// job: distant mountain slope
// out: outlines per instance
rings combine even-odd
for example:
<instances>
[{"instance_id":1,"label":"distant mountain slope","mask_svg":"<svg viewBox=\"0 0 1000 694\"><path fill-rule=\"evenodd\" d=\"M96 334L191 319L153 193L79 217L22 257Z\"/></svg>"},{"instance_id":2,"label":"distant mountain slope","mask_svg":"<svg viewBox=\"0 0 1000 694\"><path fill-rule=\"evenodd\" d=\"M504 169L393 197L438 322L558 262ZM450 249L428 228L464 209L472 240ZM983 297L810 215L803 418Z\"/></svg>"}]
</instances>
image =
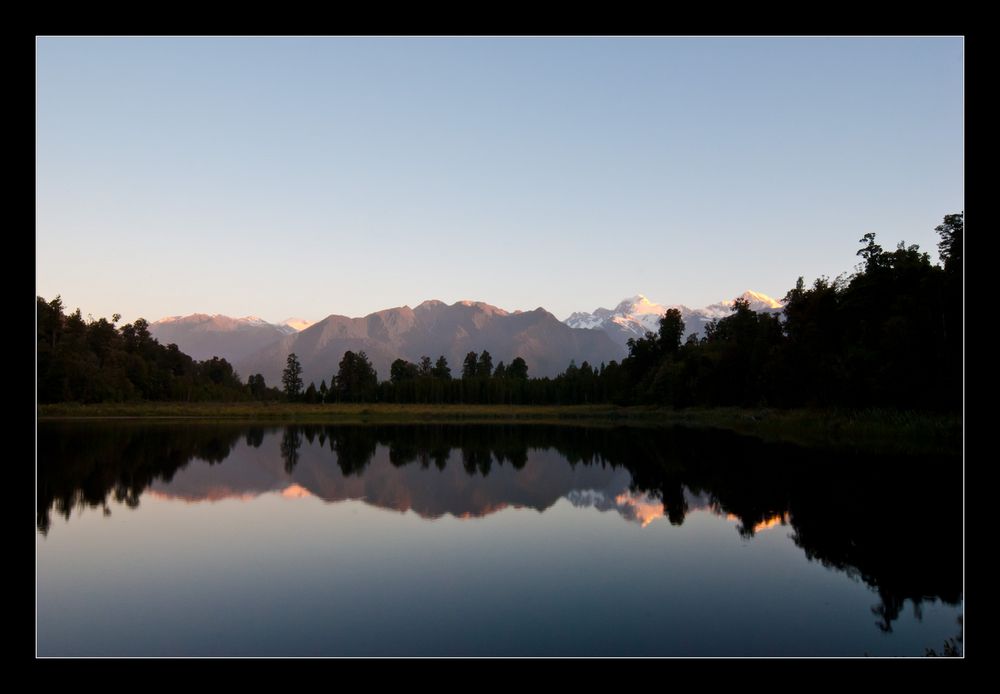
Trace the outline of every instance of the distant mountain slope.
<instances>
[{"instance_id":1,"label":"distant mountain slope","mask_svg":"<svg viewBox=\"0 0 1000 694\"><path fill-rule=\"evenodd\" d=\"M278 387L288 354L295 352L303 366L304 383L330 381L345 351L365 351L383 381L388 378L391 363L399 357L415 363L423 356L446 356L454 376L459 376L466 353L489 351L495 365L520 356L527 362L530 376L556 376L573 360L597 365L625 357L627 340L658 329L659 318L669 308L680 309L688 333L702 333L707 322L729 315L734 301L722 301L700 309L657 304L640 295L621 301L614 309L597 308L593 313L576 312L562 323L543 308L512 313L483 302L461 301L451 305L431 300L412 308L406 306L382 310L357 319L334 314L314 324L292 317L276 325L253 316L240 318L201 314L165 318L150 325L150 332L163 344L176 343L181 350L199 361L219 355L232 363L243 378L260 372L267 383ZM782 304L762 293L747 291L742 296L755 311L779 312Z\"/></svg>"},{"instance_id":2,"label":"distant mountain slope","mask_svg":"<svg viewBox=\"0 0 1000 694\"><path fill-rule=\"evenodd\" d=\"M690 309L682 305L664 305L651 302L641 294L621 301L614 309L598 308L593 313L575 312L564 321L569 327L598 330L604 332L619 345L625 346L628 339L642 337L646 331L657 332L659 325L659 318L670 308L678 309L685 324L684 338L693 333L702 335L707 322L729 316L735 300L718 302L700 309ZM784 307L780 302L764 294L748 290L739 297L748 301L751 309L758 312L777 313Z\"/></svg>"},{"instance_id":3,"label":"distant mountain slope","mask_svg":"<svg viewBox=\"0 0 1000 694\"><path fill-rule=\"evenodd\" d=\"M361 318L332 315L293 335L286 336L239 361L235 366L242 375L261 373L269 385L278 385L288 354L294 352L302 365L304 383L327 381L328 385L345 351L365 351L375 367L380 380L388 380L390 364L399 357L415 363L425 354L435 360L441 355L445 355L454 376L460 376L464 356L470 351L489 351L495 365L502 361L508 364L518 355L526 361L531 376L553 376L564 370L571 359L596 365L623 357L623 350L602 332L572 329L541 308L532 311L511 313L483 302L462 301L451 305L438 301L426 301L414 308L406 306L380 311Z\"/></svg>"},{"instance_id":4,"label":"distant mountain slope","mask_svg":"<svg viewBox=\"0 0 1000 694\"><path fill-rule=\"evenodd\" d=\"M150 333L162 344L176 343L181 351L198 360L204 360L216 356L234 363L295 331L294 327L272 324L254 316L235 318L222 315L193 314L186 316L177 316L164 318L150 325Z\"/></svg>"}]
</instances>

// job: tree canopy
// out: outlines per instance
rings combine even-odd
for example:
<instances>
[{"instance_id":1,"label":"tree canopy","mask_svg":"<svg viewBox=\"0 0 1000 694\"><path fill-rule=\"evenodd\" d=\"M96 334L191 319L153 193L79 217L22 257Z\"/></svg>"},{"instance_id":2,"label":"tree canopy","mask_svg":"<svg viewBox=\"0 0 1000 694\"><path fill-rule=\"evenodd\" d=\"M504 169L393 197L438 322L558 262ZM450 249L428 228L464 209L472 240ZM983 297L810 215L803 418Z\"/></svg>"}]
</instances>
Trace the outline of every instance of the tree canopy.
<instances>
[{"instance_id":1,"label":"tree canopy","mask_svg":"<svg viewBox=\"0 0 1000 694\"><path fill-rule=\"evenodd\" d=\"M298 400L302 392L303 382L301 377L302 371L302 367L295 353L290 353L287 358L286 363L282 378L283 389L288 400L293 401Z\"/></svg>"},{"instance_id":2,"label":"tree canopy","mask_svg":"<svg viewBox=\"0 0 1000 694\"><path fill-rule=\"evenodd\" d=\"M364 351L354 352L348 350L340 361L338 372L333 380L335 384L334 388L338 400L345 402L361 402L374 400L377 393L378 386L377 373Z\"/></svg>"},{"instance_id":3,"label":"tree canopy","mask_svg":"<svg viewBox=\"0 0 1000 694\"><path fill-rule=\"evenodd\" d=\"M142 318L118 328L120 317L116 314L110 319L84 320L79 309L68 315L64 315L61 297L48 301L39 296L36 300L37 322L37 396L40 403L65 402L115 402L140 400L227 401L247 399L252 395L227 360L216 357L198 362L180 351L176 344L162 345L150 335L148 322Z\"/></svg>"}]
</instances>

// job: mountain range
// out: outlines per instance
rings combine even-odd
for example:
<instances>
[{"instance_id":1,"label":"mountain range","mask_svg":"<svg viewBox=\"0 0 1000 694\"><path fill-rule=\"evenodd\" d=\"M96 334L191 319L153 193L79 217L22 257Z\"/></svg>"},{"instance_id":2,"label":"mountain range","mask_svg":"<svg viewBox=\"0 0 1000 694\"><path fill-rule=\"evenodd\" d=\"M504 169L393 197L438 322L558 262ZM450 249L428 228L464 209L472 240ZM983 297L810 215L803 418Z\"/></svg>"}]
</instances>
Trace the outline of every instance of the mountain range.
<instances>
[{"instance_id":1,"label":"mountain range","mask_svg":"<svg viewBox=\"0 0 1000 694\"><path fill-rule=\"evenodd\" d=\"M688 334L701 332L709 321L729 315L734 301L724 301L695 310L679 305L660 305L638 295L620 302L614 309L597 308L593 313L576 312L562 322L543 308L510 312L480 301L460 301L450 305L432 299L412 308L408 306L386 309L357 319L335 314L313 324L300 318L271 323L254 316L235 318L219 315L196 314L164 318L150 325L150 333L164 344L176 343L181 350L199 361L218 355L233 364L241 375L262 374L269 385L279 385L288 355L295 352L302 366L304 383L330 381L346 350L366 352L382 381L388 378L391 363L398 357L415 363L423 356L445 356L454 376L459 376L466 353L488 351L496 364L523 357L532 377L556 376L573 360L597 365L627 356L626 340L657 330L659 317L669 308L680 309ZM748 291L742 295L754 310L779 313L782 304L764 294Z\"/></svg>"},{"instance_id":2,"label":"mountain range","mask_svg":"<svg viewBox=\"0 0 1000 694\"><path fill-rule=\"evenodd\" d=\"M345 351L364 351L372 362L381 380L388 379L390 364L398 357L416 363L424 354L434 360L441 355L445 356L455 376L460 374L462 363L467 353L489 351L495 365L502 361L508 364L518 355L524 359L532 376L554 376L565 369L571 358L595 364L621 358L620 349L604 332L572 329L543 309L510 312L482 302L462 301L449 305L439 301L426 301L413 308L406 306L379 311L360 318L332 315L295 334L286 336L255 353L233 363L241 374L261 373L267 383L278 383L289 353L295 353L302 364L304 383L326 381L334 374Z\"/></svg>"},{"instance_id":3,"label":"mountain range","mask_svg":"<svg viewBox=\"0 0 1000 694\"><path fill-rule=\"evenodd\" d=\"M150 325L150 333L162 344L175 343L185 353L197 360L205 360L215 356L222 357L233 363L247 357L287 335L293 334L311 324L306 320L292 318L277 324L267 322L255 316L233 318L222 315L193 314L186 316L175 316L164 318Z\"/></svg>"},{"instance_id":4,"label":"mountain range","mask_svg":"<svg viewBox=\"0 0 1000 694\"><path fill-rule=\"evenodd\" d=\"M658 332L659 318L670 308L678 309L685 324L685 331L682 340L693 334L702 334L707 323L728 316L736 300L721 301L699 309L692 309L679 304L669 305L655 304L640 294L621 301L614 309L598 308L591 313L575 312L564 321L567 325L574 328L600 330L605 332L618 344L624 347L630 338L641 338L647 331ZM751 310L768 313L780 313L784 307L782 303L762 293L747 290L738 298L747 301Z\"/></svg>"}]
</instances>

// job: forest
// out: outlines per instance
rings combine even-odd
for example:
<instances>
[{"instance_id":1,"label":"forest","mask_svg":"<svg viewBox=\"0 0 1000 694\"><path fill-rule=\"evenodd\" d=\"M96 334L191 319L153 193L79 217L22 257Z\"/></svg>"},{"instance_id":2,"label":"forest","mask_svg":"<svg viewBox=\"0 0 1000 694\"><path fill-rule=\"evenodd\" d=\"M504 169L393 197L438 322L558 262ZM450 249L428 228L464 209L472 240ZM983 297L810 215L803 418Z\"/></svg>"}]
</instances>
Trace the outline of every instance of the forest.
<instances>
[{"instance_id":1,"label":"forest","mask_svg":"<svg viewBox=\"0 0 1000 694\"><path fill-rule=\"evenodd\" d=\"M691 406L874 407L939 411L960 411L963 393L963 249L964 213L947 215L937 230L940 264L932 263L929 254L901 241L893 251L882 248L873 232L862 236L857 269L832 280L823 276L807 286L802 277L785 295L782 315L756 313L738 299L731 315L708 324L703 335L681 339L685 331L679 311L670 310L661 318L658 331L628 342L628 355L620 362L571 364L555 378L532 378L522 358L495 363L488 351L469 352L455 374L445 358L425 356L416 364L397 358L387 380L380 381L365 352L346 352L328 382L303 384L297 355L289 354L280 389L267 385L260 374L250 375L245 384L225 359L195 361L172 345L163 346L150 336L145 319L118 327L119 318L84 321L79 310L65 316L60 297L48 302L38 296L38 399L40 403L68 402L289 400L311 403L338 402L657 405L680 408Z\"/></svg>"}]
</instances>

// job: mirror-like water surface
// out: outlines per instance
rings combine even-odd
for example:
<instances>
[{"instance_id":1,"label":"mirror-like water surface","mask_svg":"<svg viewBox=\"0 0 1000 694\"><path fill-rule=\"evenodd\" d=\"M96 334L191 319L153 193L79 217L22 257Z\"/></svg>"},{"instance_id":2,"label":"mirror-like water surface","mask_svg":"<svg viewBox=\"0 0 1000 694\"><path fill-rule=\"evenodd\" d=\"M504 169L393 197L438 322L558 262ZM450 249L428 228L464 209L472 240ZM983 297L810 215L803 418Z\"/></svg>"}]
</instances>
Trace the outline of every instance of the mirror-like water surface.
<instances>
[{"instance_id":1,"label":"mirror-like water surface","mask_svg":"<svg viewBox=\"0 0 1000 694\"><path fill-rule=\"evenodd\" d=\"M38 655L573 655L594 656L923 655L962 633L962 499L960 459L851 455L769 444L719 431L479 425L381 426L250 426L242 424L42 422L38 427L37 639Z\"/></svg>"}]
</instances>

